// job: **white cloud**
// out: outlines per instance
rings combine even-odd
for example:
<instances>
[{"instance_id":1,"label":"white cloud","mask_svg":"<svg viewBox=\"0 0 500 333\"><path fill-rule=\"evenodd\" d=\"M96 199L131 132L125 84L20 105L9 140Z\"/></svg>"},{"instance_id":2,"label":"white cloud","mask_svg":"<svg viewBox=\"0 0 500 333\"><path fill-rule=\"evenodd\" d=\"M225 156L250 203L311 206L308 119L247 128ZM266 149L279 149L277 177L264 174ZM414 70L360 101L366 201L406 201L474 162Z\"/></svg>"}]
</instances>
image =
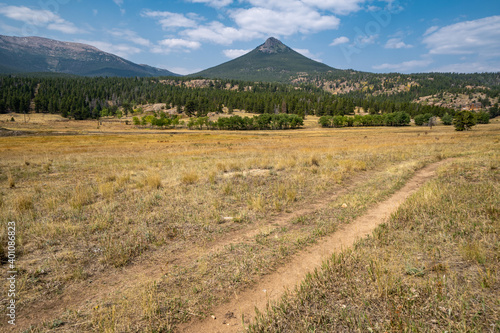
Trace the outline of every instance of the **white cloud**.
<instances>
[{"instance_id":1,"label":"white cloud","mask_svg":"<svg viewBox=\"0 0 500 333\"><path fill-rule=\"evenodd\" d=\"M322 62L322 60L317 57L317 56L312 53L307 49L298 49L294 48L295 51L309 58L319 62Z\"/></svg>"},{"instance_id":2,"label":"white cloud","mask_svg":"<svg viewBox=\"0 0 500 333\"><path fill-rule=\"evenodd\" d=\"M475 54L485 57L497 57L500 52L500 16L492 16L481 19L470 21L461 22L440 28L430 33L423 39L423 43L427 46L430 54L453 55Z\"/></svg>"},{"instance_id":3,"label":"white cloud","mask_svg":"<svg viewBox=\"0 0 500 333\"><path fill-rule=\"evenodd\" d=\"M75 26L70 22L64 21L60 21L62 22L57 22L51 23L46 27L50 30L60 31L60 32L68 34L75 34L85 32Z\"/></svg>"},{"instance_id":4,"label":"white cloud","mask_svg":"<svg viewBox=\"0 0 500 333\"><path fill-rule=\"evenodd\" d=\"M199 72L206 68L194 68L176 67L171 67L173 68L168 68L168 70L174 73L182 75L186 75ZM167 68L165 67L159 67L162 68Z\"/></svg>"},{"instance_id":5,"label":"white cloud","mask_svg":"<svg viewBox=\"0 0 500 333\"><path fill-rule=\"evenodd\" d=\"M385 47L387 49L398 49L407 48L411 48L414 46L405 43L399 38L391 38L386 42Z\"/></svg>"},{"instance_id":6,"label":"white cloud","mask_svg":"<svg viewBox=\"0 0 500 333\"><path fill-rule=\"evenodd\" d=\"M226 26L219 22L215 21L206 25L198 27L194 29L189 29L182 32L182 34L188 37L189 39L199 41L207 41L212 42L218 44L226 45L230 44L234 41L239 40L250 40L258 37L262 37L261 33L256 32L248 31Z\"/></svg>"},{"instance_id":7,"label":"white cloud","mask_svg":"<svg viewBox=\"0 0 500 333\"><path fill-rule=\"evenodd\" d=\"M188 17L183 14L170 12L166 11L154 11L146 10L141 13L141 16L145 17L149 17L153 18L158 19L158 23L162 26L163 29L180 28L188 28L195 27L198 23L192 18L197 16L196 14L192 15L188 14L191 18Z\"/></svg>"},{"instance_id":8,"label":"white cloud","mask_svg":"<svg viewBox=\"0 0 500 333\"><path fill-rule=\"evenodd\" d=\"M0 3L0 14L1 14L11 19L20 21L38 27L45 27L50 30L58 31L69 34L83 33L86 32L78 28L72 23L65 20L58 15L48 10L31 9L31 8L24 6L6 6Z\"/></svg>"},{"instance_id":9,"label":"white cloud","mask_svg":"<svg viewBox=\"0 0 500 333\"><path fill-rule=\"evenodd\" d=\"M439 26L430 26L432 27L428 28L424 34L424 36L426 36L438 30L439 28Z\"/></svg>"},{"instance_id":10,"label":"white cloud","mask_svg":"<svg viewBox=\"0 0 500 333\"><path fill-rule=\"evenodd\" d=\"M361 46L375 43L376 39L378 39L379 35L378 34L367 36L369 35L363 35L359 34L361 35L356 36L356 43Z\"/></svg>"},{"instance_id":11,"label":"white cloud","mask_svg":"<svg viewBox=\"0 0 500 333\"><path fill-rule=\"evenodd\" d=\"M336 46L342 44L348 43L350 41L348 37L344 36L343 36L336 38L328 45L332 46Z\"/></svg>"},{"instance_id":12,"label":"white cloud","mask_svg":"<svg viewBox=\"0 0 500 333\"><path fill-rule=\"evenodd\" d=\"M112 36L126 40L142 46L150 46L151 42L147 39L141 37L135 32L131 30L125 29L126 30L114 29L109 31L109 32Z\"/></svg>"},{"instance_id":13,"label":"white cloud","mask_svg":"<svg viewBox=\"0 0 500 333\"><path fill-rule=\"evenodd\" d=\"M114 44L106 42L89 40L78 40L77 42L91 45L103 51L120 56L125 58L132 55L142 52L143 51L139 48L125 44Z\"/></svg>"},{"instance_id":14,"label":"white cloud","mask_svg":"<svg viewBox=\"0 0 500 333\"><path fill-rule=\"evenodd\" d=\"M242 30L257 32L267 36L274 35L283 36L287 36L299 33L305 34L338 28L340 21L337 17L329 15L323 15L300 2L291 1L287 6L277 6L274 8L268 8L271 6L261 7L254 7L247 9L238 9L230 12L230 16Z\"/></svg>"},{"instance_id":15,"label":"white cloud","mask_svg":"<svg viewBox=\"0 0 500 333\"><path fill-rule=\"evenodd\" d=\"M345 15L354 12L361 10L361 5L366 0L303 0L303 2L309 5L322 9L331 11L337 14Z\"/></svg>"},{"instance_id":16,"label":"white cloud","mask_svg":"<svg viewBox=\"0 0 500 333\"><path fill-rule=\"evenodd\" d=\"M168 54L172 52L189 52L197 49L201 47L201 43L200 42L181 39L177 39L166 39L159 41L157 45L156 45L151 48L151 52L156 53Z\"/></svg>"},{"instance_id":17,"label":"white cloud","mask_svg":"<svg viewBox=\"0 0 500 333\"><path fill-rule=\"evenodd\" d=\"M196 3L204 3L208 5L213 7L220 8L228 5L232 3L234 1L232 0L190 0L191 2Z\"/></svg>"},{"instance_id":18,"label":"white cloud","mask_svg":"<svg viewBox=\"0 0 500 333\"><path fill-rule=\"evenodd\" d=\"M422 60L415 60L407 61L397 64L391 64L387 63L375 66L373 66L374 69L379 70L387 70L401 72L407 72L412 70L416 68L421 68L429 66L432 62L433 61L429 59L426 59Z\"/></svg>"},{"instance_id":19,"label":"white cloud","mask_svg":"<svg viewBox=\"0 0 500 333\"><path fill-rule=\"evenodd\" d=\"M227 16L234 21L235 26L228 26L218 21L214 21L203 25L195 26L180 33L190 40L207 41L218 44L228 45L235 41L242 41L251 40L257 38L266 38L270 36L288 36L299 33L306 34L338 28L340 21L338 18L332 15L325 15L315 8L313 3L309 4L299 0L243 0L252 5L248 8L227 9ZM335 0L341 2L346 0Z\"/></svg>"},{"instance_id":20,"label":"white cloud","mask_svg":"<svg viewBox=\"0 0 500 333\"><path fill-rule=\"evenodd\" d=\"M113 1L116 5L121 6L123 5L123 0L113 0Z\"/></svg>"},{"instance_id":21,"label":"white cloud","mask_svg":"<svg viewBox=\"0 0 500 333\"><path fill-rule=\"evenodd\" d=\"M446 65L430 70L433 72L445 72L466 73L470 73L493 72L500 72L500 60L495 62L474 62L458 63Z\"/></svg>"},{"instance_id":22,"label":"white cloud","mask_svg":"<svg viewBox=\"0 0 500 333\"><path fill-rule=\"evenodd\" d=\"M226 49L228 50L223 50L224 55L229 58L232 59L239 57L251 51L250 49Z\"/></svg>"}]
</instances>

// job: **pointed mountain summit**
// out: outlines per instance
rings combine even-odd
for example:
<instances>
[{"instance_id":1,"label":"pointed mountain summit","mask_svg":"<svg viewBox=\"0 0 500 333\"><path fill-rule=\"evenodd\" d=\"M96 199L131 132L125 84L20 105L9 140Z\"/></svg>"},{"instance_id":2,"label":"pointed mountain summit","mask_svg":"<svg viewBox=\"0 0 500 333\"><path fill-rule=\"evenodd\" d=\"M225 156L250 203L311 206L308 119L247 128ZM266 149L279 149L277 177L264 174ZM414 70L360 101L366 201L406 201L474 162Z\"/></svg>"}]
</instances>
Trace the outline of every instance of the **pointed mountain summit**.
<instances>
[{"instance_id":1,"label":"pointed mountain summit","mask_svg":"<svg viewBox=\"0 0 500 333\"><path fill-rule=\"evenodd\" d=\"M338 70L319 62L315 61L304 56L290 48L274 37L269 37L264 44L260 45L249 53L222 64L194 74L190 75L209 78L216 78L233 79L253 81L280 82L289 82L300 75L311 75Z\"/></svg>"},{"instance_id":2,"label":"pointed mountain summit","mask_svg":"<svg viewBox=\"0 0 500 333\"><path fill-rule=\"evenodd\" d=\"M259 51L263 53L274 54L286 52L292 50L289 48L280 41L273 37L271 37L266 40L266 42L257 48L258 50Z\"/></svg>"},{"instance_id":3,"label":"pointed mountain summit","mask_svg":"<svg viewBox=\"0 0 500 333\"><path fill-rule=\"evenodd\" d=\"M0 35L0 73L10 73L40 72L61 73L88 76L116 76L123 77L168 76L177 75L169 71L149 66L137 64L117 56L100 50L92 46L79 43L65 42L39 37L13 37Z\"/></svg>"}]
</instances>

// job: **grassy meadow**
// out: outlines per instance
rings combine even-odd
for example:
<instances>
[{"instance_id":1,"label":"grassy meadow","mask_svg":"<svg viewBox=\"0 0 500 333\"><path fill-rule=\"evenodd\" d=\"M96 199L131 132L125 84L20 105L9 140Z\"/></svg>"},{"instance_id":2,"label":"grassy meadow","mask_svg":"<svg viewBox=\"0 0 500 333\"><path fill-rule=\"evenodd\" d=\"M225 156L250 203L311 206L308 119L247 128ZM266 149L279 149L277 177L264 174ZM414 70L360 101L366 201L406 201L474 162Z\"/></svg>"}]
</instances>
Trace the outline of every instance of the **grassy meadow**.
<instances>
[{"instance_id":1,"label":"grassy meadow","mask_svg":"<svg viewBox=\"0 0 500 333\"><path fill-rule=\"evenodd\" d=\"M379 226L370 238L358 242L354 248L335 255L307 277L294 292L285 294L277 304L269 304L267 310L260 314L249 328L248 332L338 332L342 331L379 332L498 332L500 328L499 269L500 194L499 179L500 162L497 154L490 153L479 157L464 157L454 160L449 167L440 169L438 178L429 182L399 208L387 224Z\"/></svg>"},{"instance_id":2,"label":"grassy meadow","mask_svg":"<svg viewBox=\"0 0 500 333\"><path fill-rule=\"evenodd\" d=\"M205 317L210 309L288 261L292 255L349 222L404 185L414 172L428 164L455 156L452 164L415 196L376 235L325 266L326 272L308 278L302 294L284 299L279 311L273 308L251 328L255 331L300 331L317 327L318 331L331 331L322 318L342 314L351 323L346 329L364 331L369 322L373 331L417 327L421 321L405 321L415 310L407 303L416 304L432 298L422 318L435 312L454 317L463 308L480 311L476 303L470 305L469 294L485 306L478 318L478 331L492 323L491 317L498 314L498 177L500 138L500 122L475 126L471 132L455 132L452 127L437 126L432 129L418 127L321 129L310 119L301 130L240 132L171 130L150 132L119 124L101 126L98 133L84 131L96 128L97 122L30 121L25 127L21 124L0 123L6 129L49 132L43 135L0 136L0 223L1 262L6 267L7 222L16 221L19 317L17 326L21 332L72 331L87 332L169 332L182 322ZM366 284L354 311L334 302L322 312L313 310L324 301L311 298L315 281L326 289L329 282L342 283L352 297L353 269ZM462 330L472 320L467 316L435 329ZM280 316L295 318L298 326L282 328ZM370 296L376 301L375 309L365 308ZM331 276L345 272L345 281ZM375 324L381 312L386 320ZM475 226L468 225L468 210ZM460 224L448 223L452 215ZM1 321L0 330L6 329L7 322ZM300 298L310 299L311 308ZM53 128L67 133L50 133ZM450 284L461 286L448 290ZM446 303L449 296L454 304Z\"/></svg>"}]
</instances>

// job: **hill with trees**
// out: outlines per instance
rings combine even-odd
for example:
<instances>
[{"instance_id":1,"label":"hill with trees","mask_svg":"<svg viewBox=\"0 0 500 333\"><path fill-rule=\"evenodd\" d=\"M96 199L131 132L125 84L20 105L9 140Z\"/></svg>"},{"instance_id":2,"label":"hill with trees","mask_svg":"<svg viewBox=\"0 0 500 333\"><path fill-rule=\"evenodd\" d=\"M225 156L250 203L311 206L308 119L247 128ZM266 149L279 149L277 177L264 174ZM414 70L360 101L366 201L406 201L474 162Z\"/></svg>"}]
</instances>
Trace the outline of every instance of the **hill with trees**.
<instances>
[{"instance_id":1,"label":"hill with trees","mask_svg":"<svg viewBox=\"0 0 500 333\"><path fill-rule=\"evenodd\" d=\"M278 82L290 82L293 78L301 75L305 75L309 76L321 73L336 72L338 70L319 62L310 59L293 50L275 38L271 37L252 51L242 56L222 64L191 75L192 77L218 78L251 81Z\"/></svg>"},{"instance_id":2,"label":"hill with trees","mask_svg":"<svg viewBox=\"0 0 500 333\"><path fill-rule=\"evenodd\" d=\"M17 73L42 72L71 74L85 76L110 76L127 77L160 76L177 75L169 71L145 65L139 65L115 55L104 52L92 46L86 44L65 42L39 37L13 37L0 35L0 73L10 74Z\"/></svg>"}]
</instances>

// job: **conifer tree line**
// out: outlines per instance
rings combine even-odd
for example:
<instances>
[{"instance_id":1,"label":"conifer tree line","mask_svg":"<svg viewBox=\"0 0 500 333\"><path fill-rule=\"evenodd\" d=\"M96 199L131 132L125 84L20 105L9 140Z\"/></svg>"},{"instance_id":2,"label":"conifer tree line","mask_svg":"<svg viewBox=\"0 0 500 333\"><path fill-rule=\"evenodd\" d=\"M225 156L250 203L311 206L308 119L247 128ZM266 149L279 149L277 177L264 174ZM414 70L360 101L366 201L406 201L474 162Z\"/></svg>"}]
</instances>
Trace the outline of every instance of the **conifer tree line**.
<instances>
[{"instance_id":1,"label":"conifer tree line","mask_svg":"<svg viewBox=\"0 0 500 333\"><path fill-rule=\"evenodd\" d=\"M378 100L387 100L403 102L410 102L422 96L437 95L441 95L445 92L452 94L468 94L481 93L487 96L483 99L477 101L488 107L492 104L490 100L500 97L500 72L494 73L478 73L470 74L448 73L432 73L410 74L404 75L397 73L377 74L365 72L345 71L338 71L334 72L320 74L312 79L312 83L322 88L327 84L329 88L336 88L345 82L350 84L355 83L363 83L366 89L358 89L346 94L347 96L355 98L365 98L372 97ZM395 88L402 85L410 88L405 91L378 94L378 92L385 91ZM372 96L374 92L377 92L376 96Z\"/></svg>"},{"instance_id":2,"label":"conifer tree line","mask_svg":"<svg viewBox=\"0 0 500 333\"><path fill-rule=\"evenodd\" d=\"M453 116L456 111L449 108L413 103L403 98L399 100L388 96L370 96L354 93L338 96L331 94L313 84L297 85L274 83L261 83L230 80L212 80L204 87L188 87L187 82L193 78L144 78L60 77L27 77L11 76L0 76L0 113L13 112L29 112L31 107L37 112L58 113L65 117L76 119L95 119L105 116L128 115L139 105L155 103L164 103L171 108L176 108L179 113L183 112L190 116L203 117L212 112L221 112L225 107L230 113L234 108L260 114L295 114L301 117L307 115L328 116L341 116L354 113L355 108L360 107L372 115L405 112L413 118L419 114L430 114L441 117L447 114Z\"/></svg>"}]
</instances>

